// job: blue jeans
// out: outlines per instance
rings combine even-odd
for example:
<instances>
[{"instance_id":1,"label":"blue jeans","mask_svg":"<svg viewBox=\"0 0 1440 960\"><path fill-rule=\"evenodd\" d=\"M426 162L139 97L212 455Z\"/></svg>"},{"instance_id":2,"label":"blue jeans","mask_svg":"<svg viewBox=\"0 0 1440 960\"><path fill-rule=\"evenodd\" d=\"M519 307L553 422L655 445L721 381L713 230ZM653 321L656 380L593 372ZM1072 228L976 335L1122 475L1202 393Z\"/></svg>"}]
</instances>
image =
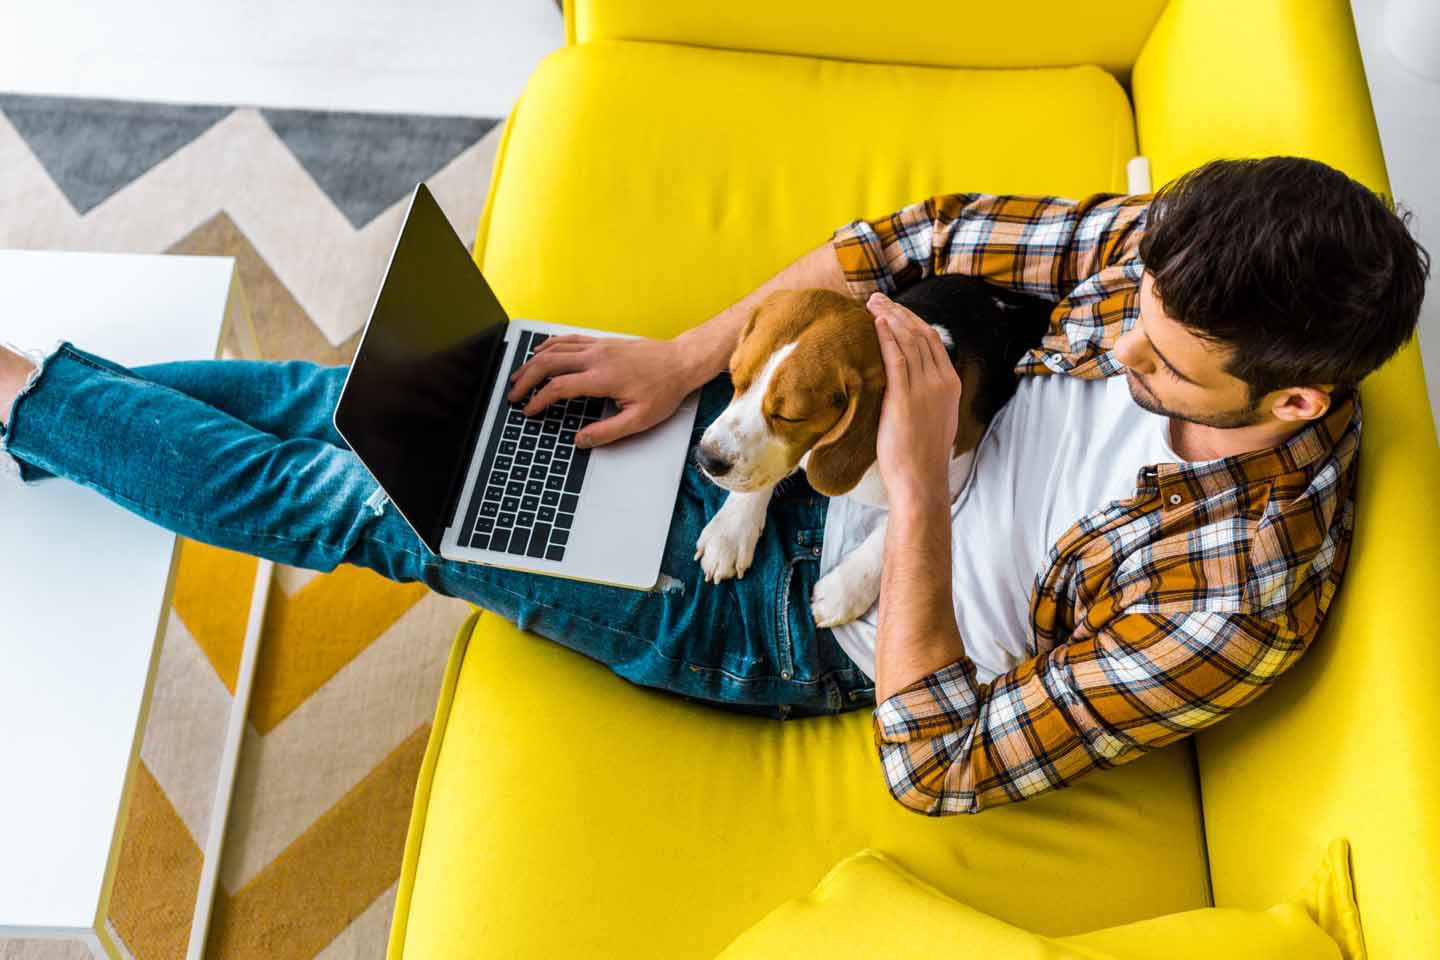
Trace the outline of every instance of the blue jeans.
<instances>
[{"instance_id":1,"label":"blue jeans","mask_svg":"<svg viewBox=\"0 0 1440 960\"><path fill-rule=\"evenodd\" d=\"M441 594L463 599L605 664L623 678L723 709L775 717L810 716L874 706L874 684L837 644L830 629L815 627L808 602L818 571L826 502L798 473L778 487L751 567L741 579L708 584L694 555L696 538L727 496L687 459L661 565L661 588L645 591L444 559L430 552L396 510L331 422L348 366L325 367L308 361L198 360L126 367L63 342L44 361L0 430L0 449L8 450L26 485L58 476L85 485L141 517L194 540L290 565L327 572L344 563L365 567L398 582L420 581ZM727 374L703 386L692 442L725 407L733 391Z\"/></svg>"}]
</instances>

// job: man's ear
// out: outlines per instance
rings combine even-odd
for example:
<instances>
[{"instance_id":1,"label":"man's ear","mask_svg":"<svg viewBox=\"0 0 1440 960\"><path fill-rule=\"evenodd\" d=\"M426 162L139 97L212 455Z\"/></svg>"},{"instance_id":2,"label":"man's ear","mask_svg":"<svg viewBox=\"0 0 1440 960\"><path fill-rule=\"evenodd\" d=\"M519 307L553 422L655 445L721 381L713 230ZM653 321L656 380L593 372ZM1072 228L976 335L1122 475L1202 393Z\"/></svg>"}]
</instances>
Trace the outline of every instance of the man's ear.
<instances>
[{"instance_id":1,"label":"man's ear","mask_svg":"<svg viewBox=\"0 0 1440 960\"><path fill-rule=\"evenodd\" d=\"M806 469L807 480L816 491L826 496L841 496L854 488L876 457L876 443L883 390L883 384L878 387L868 384L852 366L843 368L841 380L846 399L846 407L838 422L818 440L811 450Z\"/></svg>"}]
</instances>

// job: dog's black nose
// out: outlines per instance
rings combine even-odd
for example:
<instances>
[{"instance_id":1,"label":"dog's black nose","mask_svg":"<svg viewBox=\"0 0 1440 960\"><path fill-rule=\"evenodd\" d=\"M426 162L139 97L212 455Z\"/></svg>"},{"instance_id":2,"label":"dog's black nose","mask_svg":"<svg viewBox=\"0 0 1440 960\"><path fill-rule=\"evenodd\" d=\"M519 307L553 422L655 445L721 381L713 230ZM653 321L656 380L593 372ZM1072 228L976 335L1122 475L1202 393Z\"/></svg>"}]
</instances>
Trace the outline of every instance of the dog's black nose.
<instances>
[{"instance_id":1,"label":"dog's black nose","mask_svg":"<svg viewBox=\"0 0 1440 960\"><path fill-rule=\"evenodd\" d=\"M713 476L722 476L731 468L730 463L712 454L701 444L697 444L695 448L695 457L704 470Z\"/></svg>"}]
</instances>

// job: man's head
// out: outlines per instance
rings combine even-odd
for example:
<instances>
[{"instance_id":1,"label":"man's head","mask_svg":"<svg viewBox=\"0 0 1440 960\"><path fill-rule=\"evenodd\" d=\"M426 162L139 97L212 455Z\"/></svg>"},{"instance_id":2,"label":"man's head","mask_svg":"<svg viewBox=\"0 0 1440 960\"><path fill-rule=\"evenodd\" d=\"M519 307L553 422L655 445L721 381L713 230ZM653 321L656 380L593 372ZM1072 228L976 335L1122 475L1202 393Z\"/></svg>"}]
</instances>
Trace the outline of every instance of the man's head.
<instances>
[{"instance_id":1,"label":"man's head","mask_svg":"<svg viewBox=\"0 0 1440 960\"><path fill-rule=\"evenodd\" d=\"M1216 160L1189 172L1155 192L1138 250L1145 267L1139 294L1140 319L1114 346L1137 404L1152 412L1211 427L1242 427L1277 420L1297 423L1322 417L1331 404L1399 350L1414 333L1431 259L1408 231L1409 212L1400 217L1376 194L1332 167L1307 158L1282 156L1259 159Z\"/></svg>"}]
</instances>

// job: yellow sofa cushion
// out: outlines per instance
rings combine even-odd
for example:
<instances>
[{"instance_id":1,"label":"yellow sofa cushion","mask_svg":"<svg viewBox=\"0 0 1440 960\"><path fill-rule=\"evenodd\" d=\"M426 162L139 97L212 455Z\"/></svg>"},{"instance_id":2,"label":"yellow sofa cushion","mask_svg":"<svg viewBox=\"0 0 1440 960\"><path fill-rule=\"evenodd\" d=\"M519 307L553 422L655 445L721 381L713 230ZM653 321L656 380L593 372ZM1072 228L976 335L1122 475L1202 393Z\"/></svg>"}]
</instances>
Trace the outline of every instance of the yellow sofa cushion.
<instances>
[{"instance_id":1,"label":"yellow sofa cushion","mask_svg":"<svg viewBox=\"0 0 1440 960\"><path fill-rule=\"evenodd\" d=\"M1125 163L1136 153L1133 119L1124 91L1110 74L1094 66L1022 70L958 69L844 62L643 42L611 41L561 48L541 60L507 120L473 255L511 316L597 326L648 336L670 336L711 318L855 217L877 217L936 192L974 190L1068 195L1125 190Z\"/></svg>"},{"instance_id":2,"label":"yellow sofa cushion","mask_svg":"<svg viewBox=\"0 0 1440 960\"><path fill-rule=\"evenodd\" d=\"M866 846L886 850L951 896L995 917L1047 935L1059 935L1208 905L1193 757L1187 741L1036 799L966 817L928 818L906 811L889 796L871 741L869 709L785 722L726 712L631 683L595 660L517 628L494 614L477 614L462 627L452 651L415 798L390 940L390 959L524 957L709 958L785 899L803 894L839 857Z\"/></svg>"},{"instance_id":3,"label":"yellow sofa cushion","mask_svg":"<svg viewBox=\"0 0 1440 960\"><path fill-rule=\"evenodd\" d=\"M716 960L769 960L780 957L824 956L829 960L864 960L884 956L924 957L958 955L996 960L1273 960L1359 960L1365 955L1349 876L1346 841L1334 840L1311 888L1293 900L1262 910L1202 908L1068 937L1049 938L1004 922L957 901L920 879L883 851L866 849L847 857L829 871L810 894L783 903L724 950ZM1339 911L1325 913L1323 905Z\"/></svg>"}]
</instances>

